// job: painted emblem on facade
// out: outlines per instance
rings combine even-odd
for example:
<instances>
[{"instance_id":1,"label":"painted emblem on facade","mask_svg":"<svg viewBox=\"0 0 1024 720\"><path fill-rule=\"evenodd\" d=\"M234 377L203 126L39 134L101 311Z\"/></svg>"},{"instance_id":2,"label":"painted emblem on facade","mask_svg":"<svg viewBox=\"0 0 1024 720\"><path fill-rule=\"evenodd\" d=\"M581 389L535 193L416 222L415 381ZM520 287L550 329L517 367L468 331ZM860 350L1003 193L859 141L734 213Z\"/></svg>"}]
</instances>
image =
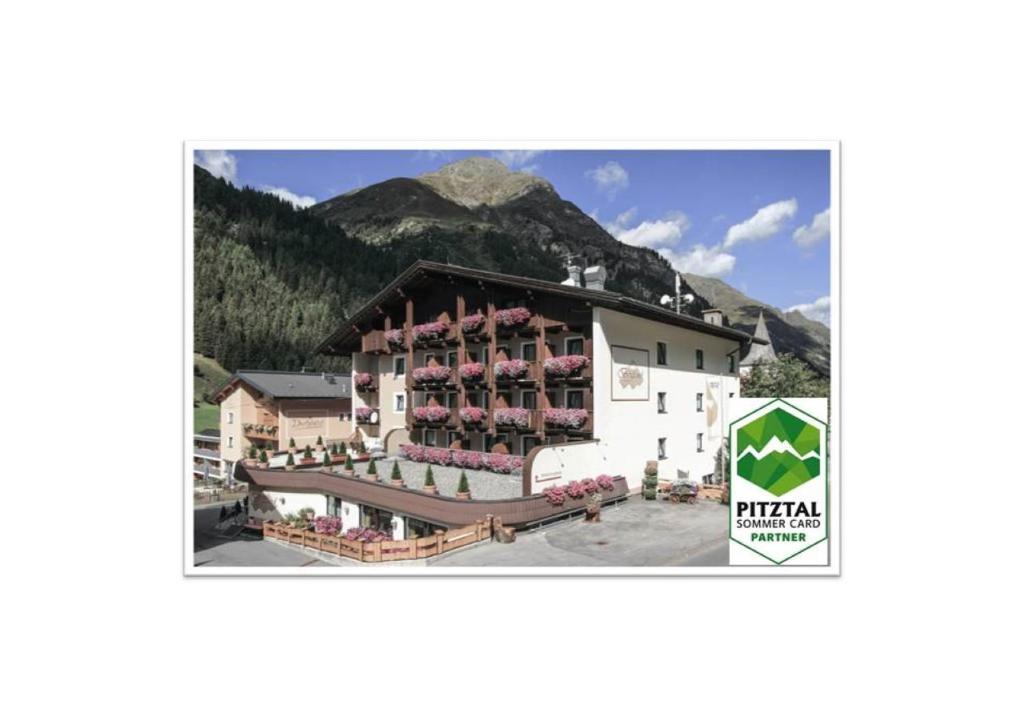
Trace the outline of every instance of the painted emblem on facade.
<instances>
[{"instance_id":1,"label":"painted emblem on facade","mask_svg":"<svg viewBox=\"0 0 1024 720\"><path fill-rule=\"evenodd\" d=\"M643 383L643 372L635 366L627 366L619 369L618 374L619 384L624 388L631 389L640 387Z\"/></svg>"}]
</instances>

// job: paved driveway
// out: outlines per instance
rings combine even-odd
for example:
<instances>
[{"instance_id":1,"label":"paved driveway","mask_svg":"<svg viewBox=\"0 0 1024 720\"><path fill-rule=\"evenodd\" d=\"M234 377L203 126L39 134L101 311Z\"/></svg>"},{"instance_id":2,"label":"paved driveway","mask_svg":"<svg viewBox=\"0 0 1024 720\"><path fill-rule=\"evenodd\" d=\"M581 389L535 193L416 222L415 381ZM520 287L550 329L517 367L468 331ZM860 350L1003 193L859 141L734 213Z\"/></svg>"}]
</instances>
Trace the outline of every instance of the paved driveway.
<instances>
[{"instance_id":1,"label":"paved driveway","mask_svg":"<svg viewBox=\"0 0 1024 720\"><path fill-rule=\"evenodd\" d=\"M430 566L494 566L517 567L550 566L618 566L639 567L692 565L701 566L728 564L728 507L716 502L703 500L694 505L675 504L660 500L647 502L635 495L625 502L602 511L602 523L588 524L580 520L573 520L529 533L520 533L513 544L489 543L471 547L427 561Z\"/></svg>"}]
</instances>

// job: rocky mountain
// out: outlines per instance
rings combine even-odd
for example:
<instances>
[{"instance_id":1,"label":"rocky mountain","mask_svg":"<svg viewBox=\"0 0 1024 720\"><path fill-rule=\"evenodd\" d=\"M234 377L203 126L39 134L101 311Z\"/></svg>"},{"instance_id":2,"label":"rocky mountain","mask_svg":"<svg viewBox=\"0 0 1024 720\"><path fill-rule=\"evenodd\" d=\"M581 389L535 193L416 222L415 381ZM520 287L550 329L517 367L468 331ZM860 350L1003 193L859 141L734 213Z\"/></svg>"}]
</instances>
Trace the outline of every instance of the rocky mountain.
<instances>
[{"instance_id":1,"label":"rocky mountain","mask_svg":"<svg viewBox=\"0 0 1024 720\"><path fill-rule=\"evenodd\" d=\"M712 306L725 311L731 326L753 333L759 313L763 312L767 326L777 353L791 353L799 357L825 376L829 376L830 358L830 330L826 325L807 318L797 311L786 312L748 297L721 280L685 273L683 277L685 287L684 292L692 292L696 297L694 305L701 310Z\"/></svg>"},{"instance_id":2,"label":"rocky mountain","mask_svg":"<svg viewBox=\"0 0 1024 720\"><path fill-rule=\"evenodd\" d=\"M326 200L301 213L340 229L346 239L359 240L381 255L376 273L396 273L420 258L557 281L563 280L567 255L589 264L603 264L608 271L608 288L650 302L674 291L673 269L656 251L622 244L574 204L561 198L547 179L512 171L493 158L476 157L449 164L417 178L395 178ZM689 311L699 316L701 309L717 305L726 312L732 325L752 331L759 311L763 309L778 352L792 352L826 376L829 369L829 329L796 313L786 313L746 296L720 280L687 275L687 288L698 298ZM336 270L340 283L349 269L343 266Z\"/></svg>"}]
</instances>

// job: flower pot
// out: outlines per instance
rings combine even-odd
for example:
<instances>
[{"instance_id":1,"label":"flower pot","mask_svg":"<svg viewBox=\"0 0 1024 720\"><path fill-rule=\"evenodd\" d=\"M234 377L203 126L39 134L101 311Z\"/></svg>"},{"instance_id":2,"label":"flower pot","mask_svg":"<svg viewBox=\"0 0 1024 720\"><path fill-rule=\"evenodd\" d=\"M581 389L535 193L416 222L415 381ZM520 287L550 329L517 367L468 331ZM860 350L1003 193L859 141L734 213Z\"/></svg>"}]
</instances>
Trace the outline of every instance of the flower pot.
<instances>
[{"instance_id":1,"label":"flower pot","mask_svg":"<svg viewBox=\"0 0 1024 720\"><path fill-rule=\"evenodd\" d=\"M330 455L330 457L332 464L339 464L343 463L345 459L345 455L341 454L335 455Z\"/></svg>"},{"instance_id":2,"label":"flower pot","mask_svg":"<svg viewBox=\"0 0 1024 720\"><path fill-rule=\"evenodd\" d=\"M293 471L296 469L295 466L296 465L286 465L285 468L286 471Z\"/></svg>"},{"instance_id":3,"label":"flower pot","mask_svg":"<svg viewBox=\"0 0 1024 720\"><path fill-rule=\"evenodd\" d=\"M404 479L392 479L390 482L391 485L397 487L404 487L405 485Z\"/></svg>"},{"instance_id":4,"label":"flower pot","mask_svg":"<svg viewBox=\"0 0 1024 720\"><path fill-rule=\"evenodd\" d=\"M434 495L438 495L438 490L436 485L426 485L421 489L427 494Z\"/></svg>"},{"instance_id":5,"label":"flower pot","mask_svg":"<svg viewBox=\"0 0 1024 720\"><path fill-rule=\"evenodd\" d=\"M471 492L457 492L455 497L459 500L471 500Z\"/></svg>"},{"instance_id":6,"label":"flower pot","mask_svg":"<svg viewBox=\"0 0 1024 720\"><path fill-rule=\"evenodd\" d=\"M366 477L367 480L372 482L376 482L380 479L378 474L367 474Z\"/></svg>"},{"instance_id":7,"label":"flower pot","mask_svg":"<svg viewBox=\"0 0 1024 720\"><path fill-rule=\"evenodd\" d=\"M267 469L269 466L269 462L257 462L256 466L257 466L258 469Z\"/></svg>"}]
</instances>

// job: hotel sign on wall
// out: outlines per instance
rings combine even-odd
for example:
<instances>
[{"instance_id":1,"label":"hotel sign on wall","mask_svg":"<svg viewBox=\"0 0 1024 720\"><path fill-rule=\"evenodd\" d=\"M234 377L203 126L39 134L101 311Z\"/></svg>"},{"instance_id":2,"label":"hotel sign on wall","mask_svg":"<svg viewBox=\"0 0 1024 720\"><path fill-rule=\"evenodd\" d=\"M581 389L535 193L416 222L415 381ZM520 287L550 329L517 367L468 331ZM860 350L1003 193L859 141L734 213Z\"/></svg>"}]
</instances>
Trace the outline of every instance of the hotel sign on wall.
<instances>
[{"instance_id":1,"label":"hotel sign on wall","mask_svg":"<svg viewBox=\"0 0 1024 720\"><path fill-rule=\"evenodd\" d=\"M296 435L308 434L314 432L322 430L325 425L325 417L299 417L297 418L289 418L289 427L291 434Z\"/></svg>"},{"instance_id":2,"label":"hotel sign on wall","mask_svg":"<svg viewBox=\"0 0 1024 720\"><path fill-rule=\"evenodd\" d=\"M611 384L613 401L644 401L649 400L649 383L650 377L649 354L647 350L616 345L611 345L612 373Z\"/></svg>"}]
</instances>

